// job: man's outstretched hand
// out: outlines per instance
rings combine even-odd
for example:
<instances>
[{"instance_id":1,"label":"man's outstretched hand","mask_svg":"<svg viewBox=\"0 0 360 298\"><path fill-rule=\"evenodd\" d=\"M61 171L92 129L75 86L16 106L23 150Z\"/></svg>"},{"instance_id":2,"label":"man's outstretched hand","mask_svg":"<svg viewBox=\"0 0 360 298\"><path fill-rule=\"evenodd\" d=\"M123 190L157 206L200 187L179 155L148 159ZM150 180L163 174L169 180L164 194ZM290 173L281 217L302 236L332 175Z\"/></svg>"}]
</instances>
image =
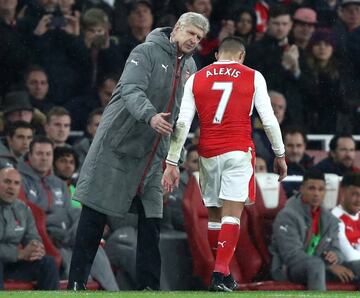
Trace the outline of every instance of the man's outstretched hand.
<instances>
[{"instance_id":1,"label":"man's outstretched hand","mask_svg":"<svg viewBox=\"0 0 360 298\"><path fill-rule=\"evenodd\" d=\"M166 168L163 174L162 180L161 182L163 187L166 192L170 193L173 191L174 187L178 187L179 183L180 176L180 172L178 166L168 164L167 163Z\"/></svg>"}]
</instances>

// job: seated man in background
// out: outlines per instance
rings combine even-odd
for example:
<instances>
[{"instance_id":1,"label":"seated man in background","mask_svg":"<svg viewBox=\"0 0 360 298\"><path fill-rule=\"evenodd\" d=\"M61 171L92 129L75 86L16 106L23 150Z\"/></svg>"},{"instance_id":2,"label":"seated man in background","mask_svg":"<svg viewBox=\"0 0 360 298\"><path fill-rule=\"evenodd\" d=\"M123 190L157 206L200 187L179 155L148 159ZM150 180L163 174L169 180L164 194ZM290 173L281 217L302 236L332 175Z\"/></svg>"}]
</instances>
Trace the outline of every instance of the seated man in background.
<instances>
[{"instance_id":1,"label":"seated man in background","mask_svg":"<svg viewBox=\"0 0 360 298\"><path fill-rule=\"evenodd\" d=\"M40 207L46 214L47 231L53 242L60 252L62 259L63 278L67 278L69 273L69 269L76 230L80 214L79 209L72 207L66 183L52 173L53 157L53 144L50 139L38 136L30 143L30 150L28 154L28 161L19 163L19 171L22 176L22 184L25 195L25 200L28 200ZM118 290L116 282L108 259L103 249L100 246L91 271L91 276L97 280L105 290Z\"/></svg>"},{"instance_id":2,"label":"seated man in background","mask_svg":"<svg viewBox=\"0 0 360 298\"><path fill-rule=\"evenodd\" d=\"M321 161L314 166L324 173L333 173L342 176L348 172L360 172L359 168L355 166L355 154L356 146L354 138L351 134L340 134L333 137L330 142L330 149L329 156Z\"/></svg>"},{"instance_id":3,"label":"seated man in background","mask_svg":"<svg viewBox=\"0 0 360 298\"><path fill-rule=\"evenodd\" d=\"M53 257L49 256L45 256L45 250L37 231L31 210L22 202L18 199L21 183L21 177L19 173L16 169L7 167L3 168L0 164L0 290L4 289L4 280L8 279L22 281L31 281L36 280L38 290L55 290L59 289L59 274Z\"/></svg>"},{"instance_id":4,"label":"seated man in background","mask_svg":"<svg viewBox=\"0 0 360 298\"><path fill-rule=\"evenodd\" d=\"M339 236L340 247L346 261L360 261L360 220L359 216L360 212L360 173L346 173L341 182L340 195L341 193L341 203L331 211L335 216L340 219ZM343 278L348 278L350 274L345 274Z\"/></svg>"},{"instance_id":5,"label":"seated man in background","mask_svg":"<svg viewBox=\"0 0 360 298\"><path fill-rule=\"evenodd\" d=\"M305 284L308 290L326 290L326 281L340 280L344 282L348 282L352 281L359 283L358 277L360 273L360 261L352 262L345 262L340 248L338 235L339 229L339 223L336 217L331 214L331 212L321 206L325 196L325 178L323 173L315 169L305 171L299 194L290 198L285 207L280 211L275 220L273 226L272 244L270 250L273 256L271 272L273 279L279 281L288 280L295 283Z\"/></svg>"},{"instance_id":6,"label":"seated man in background","mask_svg":"<svg viewBox=\"0 0 360 298\"><path fill-rule=\"evenodd\" d=\"M46 120L45 129L46 135L53 143L55 147L61 147L66 146L70 147L70 145L66 143L70 134L71 124L71 119L70 114L64 107L56 106L49 110L46 116Z\"/></svg>"},{"instance_id":7,"label":"seated man in background","mask_svg":"<svg viewBox=\"0 0 360 298\"><path fill-rule=\"evenodd\" d=\"M9 163L16 167L18 161L22 159L29 149L30 142L32 141L34 132L31 124L24 121L16 121L13 123L9 124L6 130L6 138L0 139L0 159Z\"/></svg>"},{"instance_id":8,"label":"seated man in background","mask_svg":"<svg viewBox=\"0 0 360 298\"><path fill-rule=\"evenodd\" d=\"M298 127L293 126L285 129L284 133L283 133L287 164L288 166L288 175L303 175L306 170L313 166L313 158L306 154L306 150L307 140L306 136L303 130ZM294 191L298 191L301 183L297 182L285 182L283 185L287 195L287 197L291 197L294 193Z\"/></svg>"}]
</instances>

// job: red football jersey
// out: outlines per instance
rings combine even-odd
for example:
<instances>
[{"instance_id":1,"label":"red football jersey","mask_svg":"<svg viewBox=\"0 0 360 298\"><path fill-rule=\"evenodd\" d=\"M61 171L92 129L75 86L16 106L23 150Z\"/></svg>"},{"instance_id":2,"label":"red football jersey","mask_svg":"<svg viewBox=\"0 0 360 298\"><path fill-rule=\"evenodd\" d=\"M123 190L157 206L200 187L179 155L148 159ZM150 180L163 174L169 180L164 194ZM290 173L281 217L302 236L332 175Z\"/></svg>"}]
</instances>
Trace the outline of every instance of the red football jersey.
<instances>
[{"instance_id":1,"label":"red football jersey","mask_svg":"<svg viewBox=\"0 0 360 298\"><path fill-rule=\"evenodd\" d=\"M199 118L200 131L199 150L199 154L204 157L210 157L233 151L248 151L250 146L253 150L251 115L253 107L255 86L254 85L255 71L241 64L233 62L229 63L223 62L215 62L196 73L194 77L193 88L192 90L194 95L196 108Z\"/></svg>"}]
</instances>

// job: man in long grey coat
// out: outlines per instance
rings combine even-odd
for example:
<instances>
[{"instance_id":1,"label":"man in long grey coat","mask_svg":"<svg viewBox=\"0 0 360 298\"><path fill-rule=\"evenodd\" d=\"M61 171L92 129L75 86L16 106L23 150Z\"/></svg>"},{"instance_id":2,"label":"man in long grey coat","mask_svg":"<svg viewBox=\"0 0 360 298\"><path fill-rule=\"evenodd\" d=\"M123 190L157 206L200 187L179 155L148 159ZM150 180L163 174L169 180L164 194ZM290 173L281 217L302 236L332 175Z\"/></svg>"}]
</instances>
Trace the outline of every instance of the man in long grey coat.
<instances>
[{"instance_id":1,"label":"man in long grey coat","mask_svg":"<svg viewBox=\"0 0 360 298\"><path fill-rule=\"evenodd\" d=\"M137 279L140 289L159 289L161 262L159 248L159 227L162 214L162 190L161 186L162 162L166 156L169 146L169 136L179 111L184 85L188 77L197 70L191 55L201 40L209 30L208 20L202 15L193 12L182 14L174 28L157 28L147 36L145 43L138 45L131 53L127 60L124 71L108 105L105 110L94 139L82 168L76 190L75 199L80 201L83 205L70 272L68 288L75 290L84 289L91 265L101 238L107 215L122 217L128 212L131 206L136 208L139 215L137 257Z\"/></svg>"}]
</instances>

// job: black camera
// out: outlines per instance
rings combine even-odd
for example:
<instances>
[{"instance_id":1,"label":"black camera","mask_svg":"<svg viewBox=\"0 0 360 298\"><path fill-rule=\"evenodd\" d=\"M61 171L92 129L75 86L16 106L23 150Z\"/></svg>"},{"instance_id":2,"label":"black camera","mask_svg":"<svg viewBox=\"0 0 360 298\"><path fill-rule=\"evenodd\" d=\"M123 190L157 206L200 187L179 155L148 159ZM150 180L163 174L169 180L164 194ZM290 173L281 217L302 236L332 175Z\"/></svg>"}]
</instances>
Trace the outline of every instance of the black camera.
<instances>
[{"instance_id":1,"label":"black camera","mask_svg":"<svg viewBox=\"0 0 360 298\"><path fill-rule=\"evenodd\" d=\"M65 20L64 16L59 16L53 15L50 22L50 26L55 29L58 29L66 26L66 18Z\"/></svg>"}]
</instances>

